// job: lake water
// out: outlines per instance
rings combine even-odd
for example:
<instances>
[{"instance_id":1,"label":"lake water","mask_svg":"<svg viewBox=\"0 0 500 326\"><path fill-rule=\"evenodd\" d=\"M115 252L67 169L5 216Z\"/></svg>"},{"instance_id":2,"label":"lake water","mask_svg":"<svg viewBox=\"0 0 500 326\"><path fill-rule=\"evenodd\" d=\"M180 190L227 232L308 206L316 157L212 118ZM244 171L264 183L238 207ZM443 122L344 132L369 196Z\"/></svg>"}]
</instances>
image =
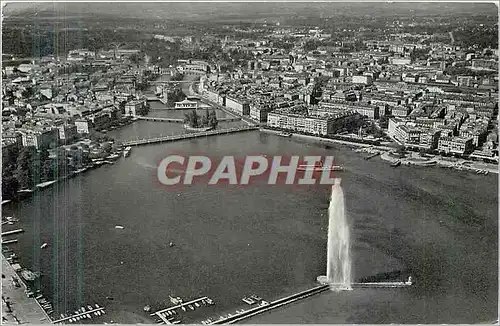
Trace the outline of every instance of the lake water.
<instances>
[{"instance_id":1,"label":"lake water","mask_svg":"<svg viewBox=\"0 0 500 326\"><path fill-rule=\"evenodd\" d=\"M249 323L471 323L497 319L498 267L498 184L496 175L477 175L436 168L391 167L377 157L367 161L348 148L322 145L252 131L238 134L209 137L133 148L129 158L121 158L113 165L105 166L37 193L33 198L4 207L5 214L17 216L25 233L18 235L19 243L11 246L21 257L21 264L44 274L42 285L45 294L51 298L59 312L73 311L82 305L97 302L105 306L116 321L126 323L149 320L142 309L147 303L157 308L169 306L168 295L179 296L187 299L210 295L217 303L209 315L192 318L192 323L243 307L242 297L252 294L271 300L315 286L316 277L326 272L326 236L329 190L327 186L289 186L258 183L247 187L197 184L171 189L161 186L156 179L156 165L168 153L206 154L211 156L259 154L274 155L335 155L336 163L348 167L340 175L346 199L347 216L352 232L353 271L355 280L383 273L400 272L412 275L417 284L409 289L367 289L338 293L325 293L296 304L250 319ZM183 132L182 124L139 121L110 134L120 141ZM152 111L152 115L165 116L174 112ZM39 249L43 242L50 243L47 249ZM108 322L109 316L96 321Z\"/></svg>"}]
</instances>

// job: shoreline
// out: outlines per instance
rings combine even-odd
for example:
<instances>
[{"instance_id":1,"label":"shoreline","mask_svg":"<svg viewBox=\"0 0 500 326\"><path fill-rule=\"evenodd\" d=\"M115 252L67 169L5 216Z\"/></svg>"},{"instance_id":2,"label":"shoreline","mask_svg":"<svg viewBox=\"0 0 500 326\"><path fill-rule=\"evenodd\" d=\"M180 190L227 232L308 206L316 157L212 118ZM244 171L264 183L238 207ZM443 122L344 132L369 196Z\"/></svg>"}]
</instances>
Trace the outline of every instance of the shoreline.
<instances>
[{"instance_id":1,"label":"shoreline","mask_svg":"<svg viewBox=\"0 0 500 326\"><path fill-rule=\"evenodd\" d=\"M487 171L491 173L499 174L498 166L496 166L482 162L473 161L462 159L457 159L456 162L448 161L442 157L437 155L426 161L413 160L412 158L392 158L388 156L389 152L395 148L384 146L379 146L333 139L328 139L320 137L307 135L298 134L291 132L292 136L291 139L295 138L311 140L320 143L333 143L353 148L354 147L370 149L381 151L386 151L380 154L381 159L387 162L391 163L397 160L400 160L402 165L412 166L429 167L452 168L459 171L465 170L471 172L477 172L477 170ZM278 135L283 131L279 131L265 128L260 128L258 131ZM430 162L435 162L434 164Z\"/></svg>"},{"instance_id":2,"label":"shoreline","mask_svg":"<svg viewBox=\"0 0 500 326\"><path fill-rule=\"evenodd\" d=\"M455 162L445 160L441 157L434 157L424 161L420 161L410 157L398 158L392 158L387 152L380 155L381 159L387 162L401 161L401 164L411 166L409 165L424 167L432 167L451 168L460 171L464 170L471 172L477 172L478 170L487 171L490 173L499 174L498 168L496 169L491 166L489 166L485 163L463 160L458 160ZM470 165L465 164L469 162Z\"/></svg>"},{"instance_id":3,"label":"shoreline","mask_svg":"<svg viewBox=\"0 0 500 326\"><path fill-rule=\"evenodd\" d=\"M371 148L379 150L390 150L393 148L385 146L366 144L354 142L343 140L323 138L322 137L314 136L299 134L288 131L285 131L292 134L291 139L296 138L300 138L307 139L315 141L322 143L333 143L342 145L350 147L354 147ZM278 135L283 131L279 131L265 128L260 128L259 131Z\"/></svg>"},{"instance_id":4,"label":"shoreline","mask_svg":"<svg viewBox=\"0 0 500 326\"><path fill-rule=\"evenodd\" d=\"M2 252L2 274L6 276L2 284L2 297L3 305L6 306L4 299L12 302L13 306L12 313L7 313L2 306L2 317L11 317L4 323L15 323L15 317L20 321L17 323L42 324L51 324L52 322L50 317L40 306L34 297L27 297L26 292L29 289L24 281L15 271L11 264L7 260ZM11 281L14 276L22 286L18 288L14 286ZM14 319L13 321L9 319Z\"/></svg>"}]
</instances>

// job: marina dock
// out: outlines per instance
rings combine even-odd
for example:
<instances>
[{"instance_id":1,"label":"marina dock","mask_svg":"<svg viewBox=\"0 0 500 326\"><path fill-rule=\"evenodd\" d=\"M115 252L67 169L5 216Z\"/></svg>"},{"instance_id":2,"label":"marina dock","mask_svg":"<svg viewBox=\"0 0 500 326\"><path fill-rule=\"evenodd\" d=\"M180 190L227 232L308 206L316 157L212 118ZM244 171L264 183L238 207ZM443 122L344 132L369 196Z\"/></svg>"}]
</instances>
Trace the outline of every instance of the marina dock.
<instances>
[{"instance_id":1,"label":"marina dock","mask_svg":"<svg viewBox=\"0 0 500 326\"><path fill-rule=\"evenodd\" d=\"M70 321L73 319L77 320L89 318L87 315L91 315L92 314L96 315L97 312L101 312L105 313L104 308L105 307L101 307L90 310L87 310L83 312L76 313L67 317L52 321L52 323L56 324L57 323L62 323L66 321Z\"/></svg>"},{"instance_id":2,"label":"marina dock","mask_svg":"<svg viewBox=\"0 0 500 326\"><path fill-rule=\"evenodd\" d=\"M4 245L16 243L18 242L18 239L14 239L10 240L6 240L1 242L2 245Z\"/></svg>"},{"instance_id":3,"label":"marina dock","mask_svg":"<svg viewBox=\"0 0 500 326\"><path fill-rule=\"evenodd\" d=\"M28 288L24 281L17 274L12 266L8 261L4 255L2 255L2 272L6 277L2 283L2 295L3 299L2 316L6 317L8 321L2 323L11 324L17 323L13 320L13 316L16 316L20 323L29 324L47 324L51 322L50 316L47 313L33 297L28 297L27 294ZM16 287L11 280L15 277L21 287ZM9 313L9 309L5 307L7 301L10 302L12 313Z\"/></svg>"},{"instance_id":4,"label":"marina dock","mask_svg":"<svg viewBox=\"0 0 500 326\"><path fill-rule=\"evenodd\" d=\"M24 232L24 230L22 229L17 229L15 230L3 232L2 231L1 236L6 236L10 235Z\"/></svg>"},{"instance_id":5,"label":"marina dock","mask_svg":"<svg viewBox=\"0 0 500 326\"><path fill-rule=\"evenodd\" d=\"M203 297L186 302L184 302L176 306L175 306L160 310L150 314L150 316L156 316L160 318L165 324L174 324L167 317L170 311L174 311L178 309L182 309L182 307L184 307L195 304L199 302L202 302L207 301L212 302L211 298L204 296L206 297Z\"/></svg>"}]
</instances>

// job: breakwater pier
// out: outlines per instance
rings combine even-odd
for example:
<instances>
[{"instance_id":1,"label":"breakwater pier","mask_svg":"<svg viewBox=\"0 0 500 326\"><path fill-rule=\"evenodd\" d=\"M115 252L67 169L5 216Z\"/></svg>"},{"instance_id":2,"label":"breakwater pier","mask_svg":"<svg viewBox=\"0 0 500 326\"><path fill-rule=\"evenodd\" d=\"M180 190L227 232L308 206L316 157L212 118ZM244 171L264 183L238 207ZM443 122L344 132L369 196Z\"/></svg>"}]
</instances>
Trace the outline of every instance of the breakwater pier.
<instances>
[{"instance_id":1,"label":"breakwater pier","mask_svg":"<svg viewBox=\"0 0 500 326\"><path fill-rule=\"evenodd\" d=\"M331 286L327 284L326 285L322 285L276 300L270 303L262 300L257 307L246 310L237 311L237 313L233 315L232 314L204 324L212 325L219 324L230 324L237 323L243 320L277 308L309 297L321 293L325 291L330 290ZM381 282L359 283L351 283L351 289L366 288L404 288L412 286L411 278L406 282Z\"/></svg>"}]
</instances>

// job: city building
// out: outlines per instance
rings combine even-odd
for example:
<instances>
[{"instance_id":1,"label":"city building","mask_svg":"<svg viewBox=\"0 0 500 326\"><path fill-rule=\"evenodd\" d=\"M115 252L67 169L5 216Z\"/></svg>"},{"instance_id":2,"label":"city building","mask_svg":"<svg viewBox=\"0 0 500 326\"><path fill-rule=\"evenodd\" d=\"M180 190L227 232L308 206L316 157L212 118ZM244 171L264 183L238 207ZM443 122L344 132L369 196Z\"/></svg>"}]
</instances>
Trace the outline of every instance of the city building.
<instances>
[{"instance_id":1,"label":"city building","mask_svg":"<svg viewBox=\"0 0 500 326\"><path fill-rule=\"evenodd\" d=\"M440 137L438 144L438 151L445 154L458 154L463 155L472 153L474 148L473 143L473 138L453 137Z\"/></svg>"},{"instance_id":2,"label":"city building","mask_svg":"<svg viewBox=\"0 0 500 326\"><path fill-rule=\"evenodd\" d=\"M234 112L240 115L249 115L250 113L250 107L248 101L247 101L243 99L234 98L226 95L225 106Z\"/></svg>"},{"instance_id":3,"label":"city building","mask_svg":"<svg viewBox=\"0 0 500 326\"><path fill-rule=\"evenodd\" d=\"M53 148L57 146L59 139L59 130L56 128L36 128L25 128L20 131L22 135L22 144L24 147L33 146L38 149L42 149Z\"/></svg>"},{"instance_id":4,"label":"city building","mask_svg":"<svg viewBox=\"0 0 500 326\"><path fill-rule=\"evenodd\" d=\"M146 112L146 108L145 101L143 100L135 100L133 101L127 102L125 105L125 115L128 116L133 116L144 115Z\"/></svg>"}]
</instances>

